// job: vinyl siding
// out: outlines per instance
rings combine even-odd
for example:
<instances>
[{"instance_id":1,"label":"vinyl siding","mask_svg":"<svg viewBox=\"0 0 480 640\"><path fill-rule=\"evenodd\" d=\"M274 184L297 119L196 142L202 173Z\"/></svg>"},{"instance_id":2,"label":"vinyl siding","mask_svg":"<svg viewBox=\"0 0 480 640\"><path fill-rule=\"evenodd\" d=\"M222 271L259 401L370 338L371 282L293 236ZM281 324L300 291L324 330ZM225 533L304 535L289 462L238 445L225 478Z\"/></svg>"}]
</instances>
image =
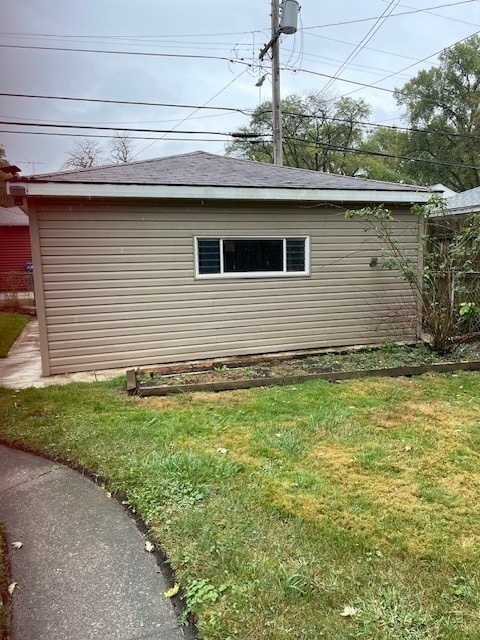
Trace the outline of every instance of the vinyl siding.
<instances>
[{"instance_id":1,"label":"vinyl siding","mask_svg":"<svg viewBox=\"0 0 480 640\"><path fill-rule=\"evenodd\" d=\"M381 254L377 241L363 232L359 223L344 220L344 213L320 208L253 207L211 206L167 206L154 203L71 202L36 205L44 301L44 321L50 374L104 368L137 366L191 359L303 349L377 343L384 340L415 338L414 304L408 286L392 272L369 266L371 258ZM225 278L203 280L194 278L194 237L305 236L310 237L310 275L297 277ZM419 229L417 220L405 212L399 218L397 234L414 258Z\"/></svg>"}]
</instances>

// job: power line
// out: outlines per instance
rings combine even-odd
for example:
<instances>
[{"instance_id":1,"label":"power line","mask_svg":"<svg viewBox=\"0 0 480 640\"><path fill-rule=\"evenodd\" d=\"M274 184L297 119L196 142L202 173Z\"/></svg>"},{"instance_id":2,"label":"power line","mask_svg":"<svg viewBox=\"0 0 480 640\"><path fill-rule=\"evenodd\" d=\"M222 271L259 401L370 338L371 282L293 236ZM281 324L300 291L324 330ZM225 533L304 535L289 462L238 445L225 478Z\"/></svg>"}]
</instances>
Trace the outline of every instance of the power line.
<instances>
[{"instance_id":1,"label":"power line","mask_svg":"<svg viewBox=\"0 0 480 640\"><path fill-rule=\"evenodd\" d=\"M245 69L220 90L216 93L208 100L204 103L203 107L205 107L226 89L232 84L248 70ZM179 126L185 122L196 113L201 107L197 107L188 115L175 125L172 129L177 129L175 128ZM153 146L154 142L152 142L134 156L134 158L145 151L152 146ZM164 135L161 137L165 137L165 133Z\"/></svg>"},{"instance_id":2,"label":"power line","mask_svg":"<svg viewBox=\"0 0 480 640\"><path fill-rule=\"evenodd\" d=\"M463 38L448 46L422 59L386 76L372 83L371 88L379 88L374 86L379 82L382 82L400 74L423 62L424 62L435 56L439 56L441 54L445 51L454 47L461 43L466 41L480 33L480 31L477 31L472 34ZM350 95L359 91L357 90L352 91L345 95ZM400 96L404 93L400 91L395 92Z\"/></svg>"},{"instance_id":3,"label":"power line","mask_svg":"<svg viewBox=\"0 0 480 640\"><path fill-rule=\"evenodd\" d=\"M160 34L156 35L114 35L116 36L101 34L92 35L84 34L56 34L33 32L0 32L0 36L15 37L31 37L54 38L76 39L80 38L93 39L101 39L124 40L132 39L135 40L150 40L154 39L160 41L165 38L174 38L211 37L220 37L250 35L253 33L264 33L267 29L260 30L237 32L212 33L208 34L197 33L191 34L170 34L164 35Z\"/></svg>"},{"instance_id":4,"label":"power line","mask_svg":"<svg viewBox=\"0 0 480 640\"><path fill-rule=\"evenodd\" d=\"M92 39L131 40L140 40L142 41L155 39L160 41L165 38L171 39L173 38L222 37L232 36L236 37L244 35L259 34L263 34L270 29L266 27L263 29L235 32L226 32L202 34L203 33L183 34L159 34L154 36L150 35L114 35L116 36L101 34L92 35L84 34L58 34L27 32L0 32L0 36L15 37L31 37L77 39L79 38ZM466 4L479 1L477 0L458 0L456 1L419 9L408 8L409 10L392 14L391 17L399 17L418 13L429 12L438 9ZM382 16L374 16L372 17L364 18L328 23L301 28L303 31L355 24L377 20Z\"/></svg>"},{"instance_id":5,"label":"power line","mask_svg":"<svg viewBox=\"0 0 480 640\"><path fill-rule=\"evenodd\" d=\"M119 131L119 127L95 126L80 125L58 124L47 124L7 121L0 121L0 125L15 126L23 126L49 128L72 129L87 130L110 131ZM127 132L145 133L168 134L173 130L133 128L120 128L120 130ZM230 136L231 134L227 132L199 131L179 131L177 132L189 135L201 134L206 135L213 135Z\"/></svg>"},{"instance_id":6,"label":"power line","mask_svg":"<svg viewBox=\"0 0 480 640\"><path fill-rule=\"evenodd\" d=\"M396 131L404 131L410 133L418 133L432 135L441 135L453 138L462 138L476 140L480 140L480 135L458 133L438 130L425 130L421 129L404 127L393 125L384 125L376 123L354 120L353 121L341 118L330 116L325 119L328 121L338 122L348 124L353 124L368 127L378 128ZM318 116L307 114L302 114L293 112L283 111L281 112L285 115L294 116L306 119L316 119ZM262 111L261 113L272 113L271 109Z\"/></svg>"},{"instance_id":7,"label":"power line","mask_svg":"<svg viewBox=\"0 0 480 640\"><path fill-rule=\"evenodd\" d=\"M226 107L211 107L206 104L202 105L188 105L115 100L58 96L51 96L27 94L22 94L0 93L0 96L19 97L26 98L88 102L112 104L122 104L140 106L170 107L177 108L186 108L198 110L220 110L239 113L243 115L253 115L254 109L242 109ZM325 120L336 122L350 123L366 127L378 128L395 131L403 131L411 133L419 133L431 135L442 135L453 138L480 139L478 135L458 133L439 130L425 130L394 125L387 125L357 120L351 121L344 119L331 116ZM284 115L296 117L304 119L315 119L319 116L295 112L283 111ZM61 127L64 125L58 124L45 123L11 122L16 126L56 126ZM135 131L141 131L133 128L127 129L122 126L117 127L110 127L110 130ZM264 109L259 114L272 113L271 109ZM80 125L69 124L73 127L80 128ZM90 129L98 129L99 127L91 125ZM4 120L3 124L7 124Z\"/></svg>"},{"instance_id":8,"label":"power line","mask_svg":"<svg viewBox=\"0 0 480 640\"><path fill-rule=\"evenodd\" d=\"M22 131L0 130L0 134L6 134L37 135L80 138L84 137L91 138L115 139L116 135L100 134L96 134L92 133L87 136L80 134L60 132L40 131ZM164 139L167 141L178 141L209 142L230 142L232 137L228 134L224 134L228 136L228 137L222 140L217 138L174 138L170 137ZM139 136L131 136L127 136L130 140L153 140L154 142L158 141L158 137ZM218 136L222 134L214 134ZM176 132L180 134L183 132Z\"/></svg>"},{"instance_id":9,"label":"power line","mask_svg":"<svg viewBox=\"0 0 480 640\"><path fill-rule=\"evenodd\" d=\"M175 108L202 109L227 111L240 113L244 115L248 115L254 110L248 109L244 109L229 107L218 107L202 105L185 105L169 103L148 102L140 101L134 101L107 99L87 98L75 97L42 95L36 94L28 94L6 93L0 92L0 96L23 98L40 99L66 101L73 101L125 105L158 107Z\"/></svg>"},{"instance_id":10,"label":"power line","mask_svg":"<svg viewBox=\"0 0 480 640\"><path fill-rule=\"evenodd\" d=\"M428 12L436 9L454 6L475 2L479 0L461 0L459 1L453 2L420 9L416 9L392 14L391 17L397 17L419 13ZM371 17L369 18L365 18L326 24L309 27L304 27L304 30L307 30L347 25L370 21L379 19L376 17Z\"/></svg>"},{"instance_id":11,"label":"power line","mask_svg":"<svg viewBox=\"0 0 480 640\"><path fill-rule=\"evenodd\" d=\"M143 52L134 52L114 50L110 51L106 50L53 47L48 47L17 45L8 45L0 44L0 48L12 48L21 49L87 53L119 55L148 56L170 58L215 60L218 61L224 61L234 64L240 64L252 69L262 65L255 64L251 62L247 62L245 58L241 58L218 56L212 56L188 54L175 54ZM334 79L340 82L354 85L358 87L372 89L388 93L393 94L394 90L376 86L380 82L398 74L432 57L437 54L431 54L425 58L416 62L401 70L393 73L373 83L363 83L356 81L337 77L324 73L298 67L282 66L280 70L296 73L300 72L325 78L329 80ZM463 0L463 2L470 2L478 0ZM473 36L467 36L465 40ZM131 104L137 104L132 101Z\"/></svg>"},{"instance_id":12,"label":"power line","mask_svg":"<svg viewBox=\"0 0 480 640\"><path fill-rule=\"evenodd\" d=\"M365 155L409 161L410 162L418 162L435 165L480 170L480 165L471 165L464 163L459 163L439 160L435 160L398 155L371 151L334 145L327 143L318 143L314 141L309 141L293 137L286 136L284 139L291 140L295 142L302 142L318 148L327 148L332 150L361 155Z\"/></svg>"},{"instance_id":13,"label":"power line","mask_svg":"<svg viewBox=\"0 0 480 640\"><path fill-rule=\"evenodd\" d=\"M310 146L346 153L351 153L359 155L394 159L440 166L480 170L480 165L474 165L440 160L436 160L398 155L346 147L307 140L290 136L284 136L284 140L289 140L306 144ZM226 134L211 132L189 132L177 131L176 134L182 134L189 135L197 133L203 135L228 136L224 139L212 138L173 138L169 137L164 140L171 141L218 142L230 142L231 138L230 134ZM1 134L43 135L67 137L83 137L73 133L36 131L18 131L0 130ZM128 136L133 140L151 140L156 143L160 139L145 136ZM109 139L115 137L111 135L92 133L85 137L94 138L105 138ZM265 141L261 135L256 139L249 142L252 144L258 144ZM271 144L271 140L267 141Z\"/></svg>"},{"instance_id":14,"label":"power line","mask_svg":"<svg viewBox=\"0 0 480 640\"><path fill-rule=\"evenodd\" d=\"M169 58L199 59L225 61L232 63L244 64L246 66L251 67L252 63L246 62L246 58L238 58L222 56L214 56L194 54L181 54L149 52L145 52L118 50L88 49L63 47L53 47L26 45L14 45L0 44L0 48L31 50L39 50L63 52L90 53L98 54L121 55L156 57Z\"/></svg>"},{"instance_id":15,"label":"power line","mask_svg":"<svg viewBox=\"0 0 480 640\"><path fill-rule=\"evenodd\" d=\"M440 13L435 13L434 11L426 10L422 10L426 13L430 13L430 14L440 18L454 22L456 22L467 25L472 26L472 23L465 20L461 20L461 19L443 15ZM398 6L408 9L412 9L413 10L414 8L408 5L402 4ZM389 0L384 0L385 2Z\"/></svg>"},{"instance_id":16,"label":"power line","mask_svg":"<svg viewBox=\"0 0 480 640\"><path fill-rule=\"evenodd\" d=\"M347 57L337 70L334 75L326 84L323 89L325 93L339 76L341 72L345 70L351 61L355 59L382 26L387 19L392 13L397 5L399 4L400 0L391 0L390 4L385 10L381 17L377 19L375 23Z\"/></svg>"}]
</instances>

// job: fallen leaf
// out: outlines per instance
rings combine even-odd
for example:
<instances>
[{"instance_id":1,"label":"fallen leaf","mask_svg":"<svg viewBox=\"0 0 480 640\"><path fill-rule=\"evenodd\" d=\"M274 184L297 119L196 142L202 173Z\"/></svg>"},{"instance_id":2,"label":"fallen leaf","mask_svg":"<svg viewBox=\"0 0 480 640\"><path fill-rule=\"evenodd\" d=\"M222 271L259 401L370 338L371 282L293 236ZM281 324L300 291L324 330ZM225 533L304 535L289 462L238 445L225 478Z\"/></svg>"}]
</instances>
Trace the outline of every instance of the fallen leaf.
<instances>
[{"instance_id":1,"label":"fallen leaf","mask_svg":"<svg viewBox=\"0 0 480 640\"><path fill-rule=\"evenodd\" d=\"M339 614L344 617L348 617L355 616L357 613L357 609L356 609L353 607L349 606L345 606L344 610Z\"/></svg>"},{"instance_id":2,"label":"fallen leaf","mask_svg":"<svg viewBox=\"0 0 480 640\"><path fill-rule=\"evenodd\" d=\"M167 598L171 598L177 594L179 590L179 584L177 583L175 583L173 587L170 589L164 592L164 596Z\"/></svg>"},{"instance_id":3,"label":"fallen leaf","mask_svg":"<svg viewBox=\"0 0 480 640\"><path fill-rule=\"evenodd\" d=\"M145 550L149 553L151 553L155 550L155 546L149 541L147 540L144 545Z\"/></svg>"},{"instance_id":4,"label":"fallen leaf","mask_svg":"<svg viewBox=\"0 0 480 640\"><path fill-rule=\"evenodd\" d=\"M18 584L17 582L13 582L8 585L8 591L10 595L12 595L15 589L18 588Z\"/></svg>"},{"instance_id":5,"label":"fallen leaf","mask_svg":"<svg viewBox=\"0 0 480 640\"><path fill-rule=\"evenodd\" d=\"M21 549L23 545L23 543L19 541L14 541L11 546L15 549Z\"/></svg>"}]
</instances>

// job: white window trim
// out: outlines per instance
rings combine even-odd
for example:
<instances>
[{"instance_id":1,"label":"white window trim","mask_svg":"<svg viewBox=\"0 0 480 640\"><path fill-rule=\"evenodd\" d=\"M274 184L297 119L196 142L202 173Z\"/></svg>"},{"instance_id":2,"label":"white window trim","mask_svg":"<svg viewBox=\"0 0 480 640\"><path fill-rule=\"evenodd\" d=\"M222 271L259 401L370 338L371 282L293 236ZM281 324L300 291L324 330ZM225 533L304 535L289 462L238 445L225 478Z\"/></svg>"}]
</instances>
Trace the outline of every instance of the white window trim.
<instances>
[{"instance_id":1,"label":"white window trim","mask_svg":"<svg viewBox=\"0 0 480 640\"><path fill-rule=\"evenodd\" d=\"M210 235L206 236L194 236L194 259L195 279L235 279L258 278L290 278L310 276L310 237L305 235L293 235L271 236L264 235L246 236L214 236ZM283 240L283 263L285 266L285 271L244 272L225 273L224 270L223 240L279 240ZM220 241L220 273L204 274L199 274L199 259L198 240L216 240ZM286 271L286 239L302 239L305 243L305 271Z\"/></svg>"}]
</instances>

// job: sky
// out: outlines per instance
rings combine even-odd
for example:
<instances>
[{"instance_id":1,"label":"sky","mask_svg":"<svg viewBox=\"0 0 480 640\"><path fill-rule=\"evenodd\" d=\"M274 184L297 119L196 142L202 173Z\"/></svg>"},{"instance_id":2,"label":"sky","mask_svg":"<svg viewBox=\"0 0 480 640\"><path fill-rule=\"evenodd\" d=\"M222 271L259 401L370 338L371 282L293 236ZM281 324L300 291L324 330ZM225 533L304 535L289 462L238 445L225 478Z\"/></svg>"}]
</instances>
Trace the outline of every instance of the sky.
<instances>
[{"instance_id":1,"label":"sky","mask_svg":"<svg viewBox=\"0 0 480 640\"><path fill-rule=\"evenodd\" d=\"M5 149L7 161L20 167L24 176L60 170L75 142L87 137L105 147L114 133L128 131L135 161L201 150L222 155L233 133L249 123L252 111L262 102L271 99L271 69L268 54L261 63L258 53L271 37L271 0L134 0L14 0L3 0L0 4L0 143ZM344 96L364 99L372 108L371 122L388 125L406 124L391 92L425 69L438 65L439 52L480 31L480 0L334 0L302 0L296 34L280 36L281 95L317 93L332 101ZM255 85L265 75L261 88Z\"/></svg>"}]
</instances>

